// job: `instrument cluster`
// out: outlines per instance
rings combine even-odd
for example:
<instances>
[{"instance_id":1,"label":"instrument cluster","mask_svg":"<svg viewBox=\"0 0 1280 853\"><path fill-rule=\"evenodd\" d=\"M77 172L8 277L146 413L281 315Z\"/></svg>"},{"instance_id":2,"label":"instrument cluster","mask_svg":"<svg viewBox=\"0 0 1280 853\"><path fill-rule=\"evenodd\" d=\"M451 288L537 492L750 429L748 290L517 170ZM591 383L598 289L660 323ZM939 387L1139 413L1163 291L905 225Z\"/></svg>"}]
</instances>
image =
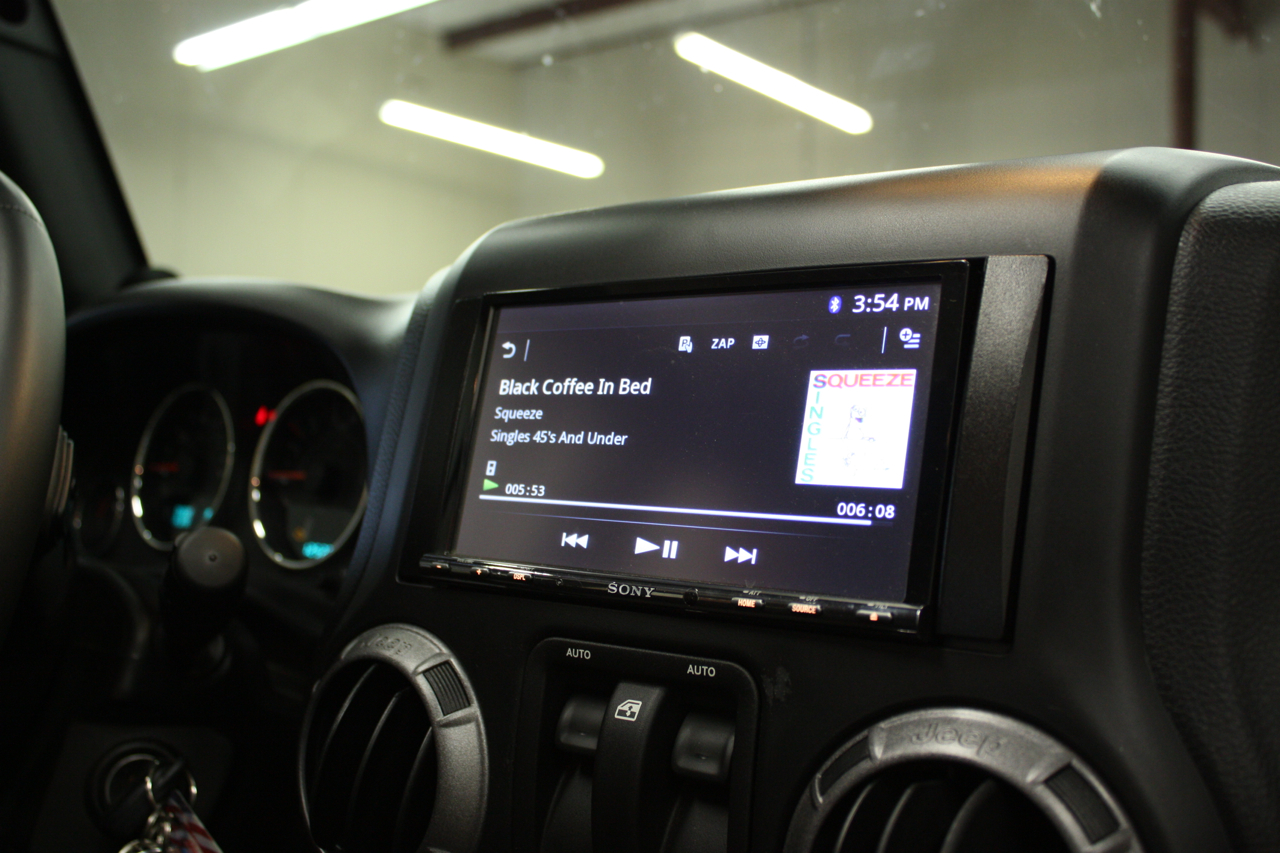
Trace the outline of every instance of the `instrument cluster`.
<instances>
[{"instance_id":1,"label":"instrument cluster","mask_svg":"<svg viewBox=\"0 0 1280 853\"><path fill-rule=\"evenodd\" d=\"M341 364L325 346L300 334L269 325L215 325L136 318L106 325L77 336L68 362L69 392L63 420L78 447L72 531L80 556L135 567L163 564L180 534L211 524L230 529L246 543L259 572L302 571L331 578L340 572L367 501L368 444L362 407Z\"/></svg>"}]
</instances>

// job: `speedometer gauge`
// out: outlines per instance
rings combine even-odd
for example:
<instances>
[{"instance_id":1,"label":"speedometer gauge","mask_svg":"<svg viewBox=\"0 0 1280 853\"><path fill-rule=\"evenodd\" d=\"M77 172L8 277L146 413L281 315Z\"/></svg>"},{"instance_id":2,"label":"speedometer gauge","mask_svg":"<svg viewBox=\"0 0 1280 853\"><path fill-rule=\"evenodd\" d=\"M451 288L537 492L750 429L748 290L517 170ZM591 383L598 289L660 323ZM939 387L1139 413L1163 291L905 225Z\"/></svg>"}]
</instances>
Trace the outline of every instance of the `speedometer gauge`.
<instances>
[{"instance_id":1,"label":"speedometer gauge","mask_svg":"<svg viewBox=\"0 0 1280 853\"><path fill-rule=\"evenodd\" d=\"M365 430L360 405L351 391L334 381L318 380L301 385L283 399L261 436L252 463L249 504L255 535L264 552L276 563L290 569L307 568L319 564L341 548L353 533L363 514L367 498Z\"/></svg>"},{"instance_id":2,"label":"speedometer gauge","mask_svg":"<svg viewBox=\"0 0 1280 853\"><path fill-rule=\"evenodd\" d=\"M233 427L229 409L222 395L207 386L195 384L180 387L163 400L152 415L144 431L135 459L131 484L131 510L135 525L144 540L160 550L170 550L177 535L208 524L219 508L230 478L235 449Z\"/></svg>"}]
</instances>

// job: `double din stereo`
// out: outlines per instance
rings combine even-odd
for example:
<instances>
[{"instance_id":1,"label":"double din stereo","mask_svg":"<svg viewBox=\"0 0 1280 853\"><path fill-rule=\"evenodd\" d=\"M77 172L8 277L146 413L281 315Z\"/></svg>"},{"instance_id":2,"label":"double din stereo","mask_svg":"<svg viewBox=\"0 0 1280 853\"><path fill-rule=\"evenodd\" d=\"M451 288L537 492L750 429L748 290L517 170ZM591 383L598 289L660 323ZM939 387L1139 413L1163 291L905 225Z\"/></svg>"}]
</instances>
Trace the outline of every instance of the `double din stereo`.
<instances>
[{"instance_id":1,"label":"double din stereo","mask_svg":"<svg viewBox=\"0 0 1280 853\"><path fill-rule=\"evenodd\" d=\"M574 299L567 291L486 295L478 315L482 355L470 368L446 503L446 524L409 550L400 577L409 582L460 582L635 605L912 633L920 631L937 600L966 369L973 356L988 263L983 260L956 260L893 266L779 273L693 282L669 295Z\"/></svg>"}]
</instances>

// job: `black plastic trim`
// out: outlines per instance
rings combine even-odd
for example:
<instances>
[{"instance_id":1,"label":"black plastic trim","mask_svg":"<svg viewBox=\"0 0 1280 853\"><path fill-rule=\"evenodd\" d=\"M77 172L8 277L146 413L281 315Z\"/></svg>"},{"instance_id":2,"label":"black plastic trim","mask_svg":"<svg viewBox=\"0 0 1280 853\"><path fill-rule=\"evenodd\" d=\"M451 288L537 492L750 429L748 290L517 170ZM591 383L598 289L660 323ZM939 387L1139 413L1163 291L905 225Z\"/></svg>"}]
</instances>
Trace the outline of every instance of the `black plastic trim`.
<instances>
[{"instance_id":1,"label":"black plastic trim","mask_svg":"<svg viewBox=\"0 0 1280 853\"><path fill-rule=\"evenodd\" d=\"M1024 488L1024 471L1041 339L1041 313L1051 265L1046 257L1025 256L988 258L970 361L955 460L936 629L945 635L996 640L1004 637Z\"/></svg>"},{"instance_id":2,"label":"black plastic trim","mask_svg":"<svg viewBox=\"0 0 1280 853\"><path fill-rule=\"evenodd\" d=\"M24 186L43 214L62 265L67 305L72 311L107 297L147 267L147 260L95 118L72 60L55 14L48 0L29 0L30 14L19 24L0 21L0 167Z\"/></svg>"}]
</instances>

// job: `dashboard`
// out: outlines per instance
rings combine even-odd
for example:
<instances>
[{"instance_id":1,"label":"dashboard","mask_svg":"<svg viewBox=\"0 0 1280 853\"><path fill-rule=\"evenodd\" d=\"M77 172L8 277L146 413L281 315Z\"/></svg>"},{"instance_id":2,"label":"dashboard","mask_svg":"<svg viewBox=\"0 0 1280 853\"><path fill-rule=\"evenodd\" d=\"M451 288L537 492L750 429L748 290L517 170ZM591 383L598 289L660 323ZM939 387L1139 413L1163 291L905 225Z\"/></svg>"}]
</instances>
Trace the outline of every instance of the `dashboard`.
<instances>
[{"instance_id":1,"label":"dashboard","mask_svg":"<svg viewBox=\"0 0 1280 853\"><path fill-rule=\"evenodd\" d=\"M269 282L164 281L137 287L70 318L63 424L76 445L69 608L79 631L44 751L50 768L30 796L30 849L110 849L111 788L131 755L181 756L205 792L200 808L225 849L564 851L1263 851L1280 844L1277 795L1275 553L1276 262L1280 170L1248 161L1158 148L788 184L524 220L491 231L413 298L376 300ZM206 661L157 650L182 632L164 591L180 535L222 527L244 542L245 586Z\"/></svg>"}]
</instances>

